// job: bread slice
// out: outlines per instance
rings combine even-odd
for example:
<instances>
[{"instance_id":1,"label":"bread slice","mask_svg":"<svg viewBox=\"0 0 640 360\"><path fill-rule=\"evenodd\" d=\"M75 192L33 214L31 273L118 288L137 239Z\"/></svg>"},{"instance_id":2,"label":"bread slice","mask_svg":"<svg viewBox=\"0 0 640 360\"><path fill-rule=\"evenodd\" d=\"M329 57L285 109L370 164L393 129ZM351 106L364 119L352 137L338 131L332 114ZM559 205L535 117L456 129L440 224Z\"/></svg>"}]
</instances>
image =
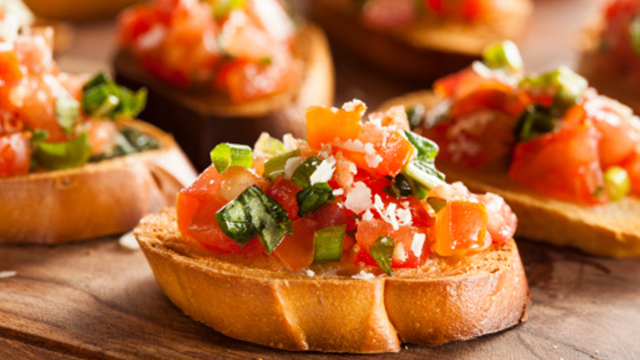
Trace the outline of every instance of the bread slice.
<instances>
[{"instance_id":1,"label":"bread slice","mask_svg":"<svg viewBox=\"0 0 640 360\"><path fill-rule=\"evenodd\" d=\"M172 137L149 124L138 121L126 121L121 125L135 128L159 140L161 148L89 164L80 167L66 170L37 173L0 179L0 242L50 244L74 241L130 231L145 214L174 204L177 191L195 179L195 171Z\"/></svg>"},{"instance_id":2,"label":"bread slice","mask_svg":"<svg viewBox=\"0 0 640 360\"><path fill-rule=\"evenodd\" d=\"M488 15L488 19L473 23L467 23L451 21L434 21L418 23L408 28L399 30L381 30L368 28L362 25L358 18L356 2L351 0L314 0L309 3L311 17L325 29L333 42L387 72L414 81L432 81L438 77L461 69L480 57L485 46L496 41L518 38L525 30L533 8L531 0L519 0L503 1L501 8Z\"/></svg>"},{"instance_id":3,"label":"bread slice","mask_svg":"<svg viewBox=\"0 0 640 360\"><path fill-rule=\"evenodd\" d=\"M324 32L312 24L307 24L299 31L293 53L302 66L299 79L288 91L266 98L239 104L235 104L225 95L202 92L198 93L177 88L156 78L144 70L136 61L131 53L125 50L120 50L114 60L117 81L122 84L131 88L147 87L149 91L149 102L141 117L147 119L152 119L153 123L174 135L182 147L199 169L203 169L210 164L209 153L219 142L227 142L253 144L262 132L268 132L277 139L288 132L303 138L305 133L304 113L310 105L333 105L334 73L330 50Z\"/></svg>"},{"instance_id":4,"label":"bread slice","mask_svg":"<svg viewBox=\"0 0 640 360\"><path fill-rule=\"evenodd\" d=\"M469 256L458 262L449 262L434 255L419 269L397 269L392 277L379 276L369 279L358 279L359 266L312 265L313 274L303 272L293 273L282 268L277 261L265 256L253 260L229 255L215 255L202 248L193 240L180 234L177 228L175 209L167 209L144 218L134 232L160 286L173 303L193 318L230 337L282 349L361 353L398 352L402 342L434 346L457 340L466 340L505 329L526 320L528 296L528 287L519 254L513 240L489 250Z\"/></svg>"},{"instance_id":5,"label":"bread slice","mask_svg":"<svg viewBox=\"0 0 640 360\"><path fill-rule=\"evenodd\" d=\"M587 207L538 194L533 190L509 178L506 165L497 163L475 170L437 161L437 168L446 174L448 182L461 181L473 192L493 192L504 198L518 217L518 225L516 236L547 242L560 246L571 246L595 255L622 258L640 256L640 223L637 219L640 215L640 199L629 195L620 201L598 206ZM427 109L433 108L442 100L430 91L421 91L392 99L382 105L381 110L398 105L412 106L420 103Z\"/></svg>"}]
</instances>

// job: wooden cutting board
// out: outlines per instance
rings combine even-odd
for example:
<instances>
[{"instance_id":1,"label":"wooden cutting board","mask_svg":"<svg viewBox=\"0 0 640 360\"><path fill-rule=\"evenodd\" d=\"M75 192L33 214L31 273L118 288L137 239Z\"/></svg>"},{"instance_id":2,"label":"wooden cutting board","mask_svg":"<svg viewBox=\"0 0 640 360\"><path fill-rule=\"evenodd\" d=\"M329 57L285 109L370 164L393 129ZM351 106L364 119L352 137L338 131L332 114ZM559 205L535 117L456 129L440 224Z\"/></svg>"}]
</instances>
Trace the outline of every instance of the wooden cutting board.
<instances>
[{"instance_id":1,"label":"wooden cutting board","mask_svg":"<svg viewBox=\"0 0 640 360\"><path fill-rule=\"evenodd\" d=\"M368 355L364 356L285 352L230 339L188 318L168 300L157 285L142 253L122 248L114 237L83 243L50 247L30 246L0 246L0 270L16 270L16 277L0 279L0 359L132 359L327 359L335 357L361 360L418 359L637 359L640 355L640 280L640 260L616 260L600 259L574 251L523 241L519 245L531 289L532 304L529 321L513 329L467 342L458 342L435 348L409 345L398 354Z\"/></svg>"}]
</instances>

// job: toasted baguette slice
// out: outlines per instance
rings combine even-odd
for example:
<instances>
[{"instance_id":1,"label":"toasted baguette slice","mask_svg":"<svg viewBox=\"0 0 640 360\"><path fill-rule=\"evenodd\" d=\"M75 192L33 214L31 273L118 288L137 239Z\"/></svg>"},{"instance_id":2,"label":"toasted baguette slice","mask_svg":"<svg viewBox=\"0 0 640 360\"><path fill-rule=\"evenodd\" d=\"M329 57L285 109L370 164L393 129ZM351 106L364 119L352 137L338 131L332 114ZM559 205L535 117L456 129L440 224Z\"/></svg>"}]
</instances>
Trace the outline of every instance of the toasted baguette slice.
<instances>
[{"instance_id":1,"label":"toasted baguette slice","mask_svg":"<svg viewBox=\"0 0 640 360\"><path fill-rule=\"evenodd\" d=\"M628 195L620 201L603 205L590 207L559 200L539 194L533 190L509 178L506 165L497 163L474 170L446 163L437 162L438 169L446 174L448 182L461 181L473 192L492 192L504 198L518 217L518 225L516 236L547 242L560 246L571 246L595 255L622 258L640 256L640 199ZM397 105L413 106L421 103L427 110L436 106L442 100L430 91L423 91L410 94L390 100L382 105L382 110Z\"/></svg>"},{"instance_id":2,"label":"toasted baguette slice","mask_svg":"<svg viewBox=\"0 0 640 360\"><path fill-rule=\"evenodd\" d=\"M311 17L325 29L332 41L385 71L391 74L415 81L431 81L438 77L461 69L480 57L483 50L490 43L507 39L516 39L524 32L533 9L532 1L528 0L513 0L504 2L501 9L489 15L489 18L477 23L466 23L451 21L435 21L419 23L405 29L397 30L386 30L372 29L362 25L358 18L356 2L349 0L315 0L310 2Z\"/></svg>"},{"instance_id":3,"label":"toasted baguette slice","mask_svg":"<svg viewBox=\"0 0 640 360\"><path fill-rule=\"evenodd\" d=\"M203 169L210 164L209 153L219 142L228 142L253 144L261 133L265 131L276 137L291 133L298 137L304 137L305 131L304 113L310 105L333 105L334 73L330 50L323 31L311 24L307 24L298 34L294 50L295 56L301 65L300 77L296 83L285 92L267 98L239 104L232 103L227 95L204 92L198 93L177 88L158 79L151 75L138 64L131 53L122 49L113 60L118 82L131 88L147 87L149 91L149 103L140 117L153 120L154 124L173 134L197 167Z\"/></svg>"},{"instance_id":4,"label":"toasted baguette slice","mask_svg":"<svg viewBox=\"0 0 640 360\"><path fill-rule=\"evenodd\" d=\"M160 286L173 303L193 318L230 337L281 349L363 353L398 352L402 342L433 346L456 340L466 340L505 329L526 320L528 288L521 261L514 240L470 256L457 263L449 263L433 255L422 268L397 270L392 277L380 276L365 280L352 277L361 267L334 264L314 265L315 275L285 271L273 258L261 257L252 261L209 253L192 240L180 234L177 228L175 209L167 209L144 218L134 232Z\"/></svg>"},{"instance_id":5,"label":"toasted baguette slice","mask_svg":"<svg viewBox=\"0 0 640 360\"><path fill-rule=\"evenodd\" d=\"M175 195L181 188L195 179L195 171L172 137L149 124L138 121L126 121L122 126L133 127L159 140L161 148L89 164L80 167L66 170L37 173L0 179L0 242L50 244L74 241L130 231L144 215L175 203Z\"/></svg>"}]
</instances>

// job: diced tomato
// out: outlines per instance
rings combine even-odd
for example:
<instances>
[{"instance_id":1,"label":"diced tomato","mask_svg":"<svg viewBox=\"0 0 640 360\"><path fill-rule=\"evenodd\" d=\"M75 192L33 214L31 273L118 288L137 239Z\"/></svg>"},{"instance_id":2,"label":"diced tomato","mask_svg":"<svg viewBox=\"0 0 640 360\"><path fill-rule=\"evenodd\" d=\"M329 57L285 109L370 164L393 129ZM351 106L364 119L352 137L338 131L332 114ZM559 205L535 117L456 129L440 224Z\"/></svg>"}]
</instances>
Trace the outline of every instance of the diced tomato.
<instances>
[{"instance_id":1,"label":"diced tomato","mask_svg":"<svg viewBox=\"0 0 640 360\"><path fill-rule=\"evenodd\" d=\"M210 202L215 203L218 208L224 205L224 202L219 199L218 194L222 182L224 178L213 165L208 168L190 185L182 189L178 195L177 204L176 203L179 229L184 235L189 235L188 229L194 215L197 211L201 204Z\"/></svg>"},{"instance_id":2,"label":"diced tomato","mask_svg":"<svg viewBox=\"0 0 640 360\"><path fill-rule=\"evenodd\" d=\"M484 249L490 245L490 236L487 232L488 217L486 208L483 204L466 200L448 200L444 208L436 214L435 231L436 241L434 245L434 252L442 256L452 256L461 255L471 250L480 250Z\"/></svg>"},{"instance_id":3,"label":"diced tomato","mask_svg":"<svg viewBox=\"0 0 640 360\"><path fill-rule=\"evenodd\" d=\"M297 204L296 195L301 189L291 181L282 177L278 177L267 191L268 194L281 204L288 213L290 218L294 220L298 218L298 206Z\"/></svg>"},{"instance_id":4,"label":"diced tomato","mask_svg":"<svg viewBox=\"0 0 640 360\"><path fill-rule=\"evenodd\" d=\"M600 164L598 143L599 145L600 135L596 128L588 123L575 126L569 126L554 132L546 134L536 139L518 144L515 149L511 166L509 176L543 194L564 200L591 205L602 203L607 200L604 187L602 170Z\"/></svg>"},{"instance_id":5,"label":"diced tomato","mask_svg":"<svg viewBox=\"0 0 640 360\"><path fill-rule=\"evenodd\" d=\"M9 86L14 85L22 79L23 75L20 69L19 65L19 61L14 50L12 46L5 46L9 44L4 43L0 43L0 86Z\"/></svg>"},{"instance_id":6,"label":"diced tomato","mask_svg":"<svg viewBox=\"0 0 640 360\"><path fill-rule=\"evenodd\" d=\"M491 236L493 243L500 244L505 242L512 238L515 232L517 225L517 217L506 203L502 197L492 193L488 193L484 195L476 195L475 197L485 206L488 215L487 230Z\"/></svg>"},{"instance_id":7,"label":"diced tomato","mask_svg":"<svg viewBox=\"0 0 640 360\"><path fill-rule=\"evenodd\" d=\"M170 9L164 9L154 5L143 4L128 9L121 14L118 19L119 29L119 38L121 43L133 46L138 38L155 26L159 24L167 26L169 25L171 18Z\"/></svg>"},{"instance_id":8,"label":"diced tomato","mask_svg":"<svg viewBox=\"0 0 640 360\"><path fill-rule=\"evenodd\" d=\"M225 203L236 198L245 190L252 185L256 185L262 189L263 191L267 189L270 184L269 180L258 175L249 169L242 166L231 166L224 171L224 178L220 184L219 190L217 194L220 199Z\"/></svg>"},{"instance_id":9,"label":"diced tomato","mask_svg":"<svg viewBox=\"0 0 640 360\"><path fill-rule=\"evenodd\" d=\"M360 112L356 111L348 111L341 109L314 106L308 108L306 114L307 136L308 142L311 148L315 150L320 150L323 144L328 144L332 143L337 139L341 141L356 140L360 134L362 127L360 122L361 118Z\"/></svg>"},{"instance_id":10,"label":"diced tomato","mask_svg":"<svg viewBox=\"0 0 640 360\"><path fill-rule=\"evenodd\" d=\"M105 152L111 149L114 144L115 144L117 131L114 121L90 120L87 124L89 141L91 146L93 155L97 155Z\"/></svg>"},{"instance_id":11,"label":"diced tomato","mask_svg":"<svg viewBox=\"0 0 640 360\"><path fill-rule=\"evenodd\" d=\"M318 223L318 229L322 229L328 227L340 225L346 225L346 230L350 231L356 228L355 220L351 214L343 205L333 201L323 206L310 216Z\"/></svg>"},{"instance_id":12,"label":"diced tomato","mask_svg":"<svg viewBox=\"0 0 640 360\"><path fill-rule=\"evenodd\" d=\"M314 233L318 226L317 222L309 218L305 217L295 221L292 226L293 232L292 236L286 235L282 241L276 248L272 254L286 267L292 271L297 271L306 267L312 264L314 256Z\"/></svg>"},{"instance_id":13,"label":"diced tomato","mask_svg":"<svg viewBox=\"0 0 640 360\"><path fill-rule=\"evenodd\" d=\"M487 0L462 0L462 7L461 12L462 18L468 21L472 21L476 20L480 18L485 14L486 14L490 6L491 5L487 4Z\"/></svg>"},{"instance_id":14,"label":"diced tomato","mask_svg":"<svg viewBox=\"0 0 640 360\"><path fill-rule=\"evenodd\" d=\"M31 150L29 140L29 135L23 132L0 136L0 177L19 175L28 174L31 158Z\"/></svg>"},{"instance_id":15,"label":"diced tomato","mask_svg":"<svg viewBox=\"0 0 640 360\"><path fill-rule=\"evenodd\" d=\"M361 17L363 23L372 27L384 29L389 28L396 28L411 25L416 19L415 0L371 0L366 2L362 10Z\"/></svg>"},{"instance_id":16,"label":"diced tomato","mask_svg":"<svg viewBox=\"0 0 640 360\"><path fill-rule=\"evenodd\" d=\"M638 5L637 1L633 0L613 0L608 3L605 9L605 15L608 21L618 17L622 15L635 14L638 10Z\"/></svg>"},{"instance_id":17,"label":"diced tomato","mask_svg":"<svg viewBox=\"0 0 640 360\"><path fill-rule=\"evenodd\" d=\"M297 74L295 64L285 53L281 57L276 57L270 65L264 65L254 62L247 62L242 66L232 68L227 74L227 87L232 101L239 103L266 97L278 93L285 91L295 80Z\"/></svg>"}]
</instances>

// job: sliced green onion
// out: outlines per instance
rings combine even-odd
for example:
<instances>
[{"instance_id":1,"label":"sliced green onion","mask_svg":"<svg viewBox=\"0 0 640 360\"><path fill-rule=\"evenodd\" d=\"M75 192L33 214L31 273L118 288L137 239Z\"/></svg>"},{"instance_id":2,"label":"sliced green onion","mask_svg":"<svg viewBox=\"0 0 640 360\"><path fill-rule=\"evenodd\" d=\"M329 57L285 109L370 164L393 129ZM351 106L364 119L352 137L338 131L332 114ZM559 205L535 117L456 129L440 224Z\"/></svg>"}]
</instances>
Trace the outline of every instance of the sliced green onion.
<instances>
[{"instance_id":1,"label":"sliced green onion","mask_svg":"<svg viewBox=\"0 0 640 360\"><path fill-rule=\"evenodd\" d=\"M558 118L562 117L568 108L576 104L583 95L588 86L588 82L582 77L567 67L561 66L557 70L540 75L527 77L522 80L519 85L522 88L528 90L537 90L552 89L557 91L551 107L552 115Z\"/></svg>"},{"instance_id":2,"label":"sliced green onion","mask_svg":"<svg viewBox=\"0 0 640 360\"><path fill-rule=\"evenodd\" d=\"M632 47L635 53L640 56L640 16L636 16L629 26L629 33Z\"/></svg>"},{"instance_id":3,"label":"sliced green onion","mask_svg":"<svg viewBox=\"0 0 640 360\"><path fill-rule=\"evenodd\" d=\"M287 234L292 235L292 224L285 209L274 199L266 194L257 186L253 185L248 188L237 197L222 208L216 214L216 220L220 228L224 233L241 247L247 244L253 237L257 236L269 254L272 253Z\"/></svg>"},{"instance_id":4,"label":"sliced green onion","mask_svg":"<svg viewBox=\"0 0 640 360\"><path fill-rule=\"evenodd\" d=\"M411 129L418 127L422 122L424 118L426 111L425 107L421 103L413 106L406 108L406 112L408 121Z\"/></svg>"},{"instance_id":5,"label":"sliced green onion","mask_svg":"<svg viewBox=\"0 0 640 360\"><path fill-rule=\"evenodd\" d=\"M335 261L340 261L342 257L343 243L346 230L346 225L338 225L336 226L328 227L314 232L314 258L313 263L319 263Z\"/></svg>"},{"instance_id":6,"label":"sliced green onion","mask_svg":"<svg viewBox=\"0 0 640 360\"><path fill-rule=\"evenodd\" d=\"M292 174L291 181L296 185L304 189L310 186L310 178L312 174L316 171L317 167L321 164L322 160L316 157L311 156L303 161L296 169Z\"/></svg>"},{"instance_id":7,"label":"sliced green onion","mask_svg":"<svg viewBox=\"0 0 640 360\"><path fill-rule=\"evenodd\" d=\"M605 171L604 176L605 187L611 201L619 201L626 195L630 192L631 188L631 183L630 178L627 172L624 168L617 166L611 166Z\"/></svg>"},{"instance_id":8,"label":"sliced green onion","mask_svg":"<svg viewBox=\"0 0 640 360\"><path fill-rule=\"evenodd\" d=\"M405 137L415 148L417 153L416 158L422 161L427 161L433 163L439 151L438 145L434 142L413 132L409 131L404 131L403 133Z\"/></svg>"},{"instance_id":9,"label":"sliced green onion","mask_svg":"<svg viewBox=\"0 0 640 360\"><path fill-rule=\"evenodd\" d=\"M496 43L487 46L483 51L482 55L484 63L490 68L496 69L505 68L511 69L517 71L522 71L524 67L521 55L517 46L511 41L508 40Z\"/></svg>"},{"instance_id":10,"label":"sliced green onion","mask_svg":"<svg viewBox=\"0 0 640 360\"><path fill-rule=\"evenodd\" d=\"M278 155L267 160L264 164L264 170L263 177L273 180L278 176L283 174L285 170L286 164L288 159L299 156L299 150L294 150L289 152Z\"/></svg>"},{"instance_id":11,"label":"sliced green onion","mask_svg":"<svg viewBox=\"0 0 640 360\"><path fill-rule=\"evenodd\" d=\"M119 98L110 91L108 86L101 86L92 89L83 96L82 102L84 111L94 117L97 118L109 117L109 115L113 113L120 103Z\"/></svg>"},{"instance_id":12,"label":"sliced green onion","mask_svg":"<svg viewBox=\"0 0 640 360\"><path fill-rule=\"evenodd\" d=\"M438 146L432 141L419 135L409 131L403 131L405 137L414 147L416 151L416 155L414 159L409 162L405 167L402 172L409 182L416 184L412 187L415 196L424 198L424 192L438 185L444 184L444 175L435 168L434 162L439 150ZM423 189L416 185L420 185L427 189Z\"/></svg>"},{"instance_id":13,"label":"sliced green onion","mask_svg":"<svg viewBox=\"0 0 640 360\"><path fill-rule=\"evenodd\" d=\"M254 151L259 151L265 154L273 156L279 155L285 152L284 144L279 140L270 136L268 133L264 132L263 131L254 146Z\"/></svg>"},{"instance_id":14,"label":"sliced green onion","mask_svg":"<svg viewBox=\"0 0 640 360\"><path fill-rule=\"evenodd\" d=\"M82 88L83 92L87 92L92 89L98 86L109 83L111 80L107 74L103 72L99 72L99 73L94 76L94 77L84 84Z\"/></svg>"},{"instance_id":15,"label":"sliced green onion","mask_svg":"<svg viewBox=\"0 0 640 360\"><path fill-rule=\"evenodd\" d=\"M379 236L375 242L370 248L369 253L379 266L387 275L391 276L393 275L392 262L393 253L395 248L395 240L391 238L383 236Z\"/></svg>"},{"instance_id":16,"label":"sliced green onion","mask_svg":"<svg viewBox=\"0 0 640 360\"><path fill-rule=\"evenodd\" d=\"M442 199L434 197L427 197L427 202L431 207L434 211L436 213L437 213L446 206L447 201L444 199Z\"/></svg>"},{"instance_id":17,"label":"sliced green onion","mask_svg":"<svg viewBox=\"0 0 640 360\"><path fill-rule=\"evenodd\" d=\"M220 174L225 172L228 167L233 166L242 166L249 169L253 163L253 154L251 148L245 145L232 144L228 143L221 143L212 150L210 155L212 162Z\"/></svg>"},{"instance_id":18,"label":"sliced green onion","mask_svg":"<svg viewBox=\"0 0 640 360\"><path fill-rule=\"evenodd\" d=\"M520 117L515 129L515 136L517 141L520 142L528 141L555 130L557 125L549 109L539 105L532 105L527 107Z\"/></svg>"},{"instance_id":19,"label":"sliced green onion","mask_svg":"<svg viewBox=\"0 0 640 360\"><path fill-rule=\"evenodd\" d=\"M296 194L296 198L299 210L298 212L298 216L303 216L314 212L331 200L335 199L332 188L326 183L317 183L313 185L305 188Z\"/></svg>"},{"instance_id":20,"label":"sliced green onion","mask_svg":"<svg viewBox=\"0 0 640 360\"><path fill-rule=\"evenodd\" d=\"M80 114L80 107L79 103L75 99L68 97L61 97L56 99L55 108L56 119L58 123L62 128L68 136L73 132L73 128Z\"/></svg>"},{"instance_id":21,"label":"sliced green onion","mask_svg":"<svg viewBox=\"0 0 640 360\"><path fill-rule=\"evenodd\" d=\"M39 165L48 170L58 170L77 167L82 165L88 161L91 156L92 150L87 133L83 133L75 138L65 142L50 143L46 142L37 142L34 157Z\"/></svg>"}]
</instances>

